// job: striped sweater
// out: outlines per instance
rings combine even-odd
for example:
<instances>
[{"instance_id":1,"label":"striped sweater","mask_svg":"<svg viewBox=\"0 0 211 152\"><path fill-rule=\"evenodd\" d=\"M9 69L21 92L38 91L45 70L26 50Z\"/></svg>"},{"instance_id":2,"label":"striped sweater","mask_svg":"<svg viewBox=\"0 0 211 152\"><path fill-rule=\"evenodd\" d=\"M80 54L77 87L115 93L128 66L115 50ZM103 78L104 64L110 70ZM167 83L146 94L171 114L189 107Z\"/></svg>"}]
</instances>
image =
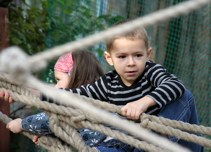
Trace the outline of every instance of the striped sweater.
<instances>
[{"instance_id":1,"label":"striped sweater","mask_svg":"<svg viewBox=\"0 0 211 152\"><path fill-rule=\"evenodd\" d=\"M168 73L167 70L160 65L149 61L146 64L145 69L142 75L129 87L125 85L122 81L120 77L115 70L107 73L98 80L92 84L90 84L73 89L70 89L71 92L90 97L117 105L126 105L127 103L135 101L145 96L152 98L157 104L154 106L149 108L145 113L151 114L155 114L164 106L168 103L179 98L184 92L185 88L183 84L177 77L172 74Z\"/></svg>"}]
</instances>

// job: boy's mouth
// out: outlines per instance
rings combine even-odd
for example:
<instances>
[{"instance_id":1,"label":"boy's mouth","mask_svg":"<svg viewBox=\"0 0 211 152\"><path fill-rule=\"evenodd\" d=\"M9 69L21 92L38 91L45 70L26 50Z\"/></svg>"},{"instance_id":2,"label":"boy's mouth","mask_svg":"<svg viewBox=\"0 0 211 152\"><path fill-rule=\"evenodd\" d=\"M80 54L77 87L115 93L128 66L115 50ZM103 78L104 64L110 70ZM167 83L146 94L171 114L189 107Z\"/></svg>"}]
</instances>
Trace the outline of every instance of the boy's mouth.
<instances>
[{"instance_id":1,"label":"boy's mouth","mask_svg":"<svg viewBox=\"0 0 211 152\"><path fill-rule=\"evenodd\" d=\"M128 76L132 76L136 75L137 71L127 71L126 74Z\"/></svg>"}]
</instances>

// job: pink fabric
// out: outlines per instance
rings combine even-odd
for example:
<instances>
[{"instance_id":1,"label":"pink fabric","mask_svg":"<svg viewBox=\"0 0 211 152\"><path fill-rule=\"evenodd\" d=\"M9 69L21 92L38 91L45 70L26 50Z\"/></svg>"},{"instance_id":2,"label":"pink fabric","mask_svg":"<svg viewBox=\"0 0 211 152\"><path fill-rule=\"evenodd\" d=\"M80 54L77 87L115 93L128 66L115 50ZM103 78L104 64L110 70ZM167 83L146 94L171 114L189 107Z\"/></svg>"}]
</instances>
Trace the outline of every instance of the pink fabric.
<instances>
[{"instance_id":1,"label":"pink fabric","mask_svg":"<svg viewBox=\"0 0 211 152\"><path fill-rule=\"evenodd\" d=\"M73 67L73 63L72 54L70 53L66 53L68 54L65 54L59 57L59 58L56 63L54 67L54 70L67 73L71 73L69 72L71 71Z\"/></svg>"}]
</instances>

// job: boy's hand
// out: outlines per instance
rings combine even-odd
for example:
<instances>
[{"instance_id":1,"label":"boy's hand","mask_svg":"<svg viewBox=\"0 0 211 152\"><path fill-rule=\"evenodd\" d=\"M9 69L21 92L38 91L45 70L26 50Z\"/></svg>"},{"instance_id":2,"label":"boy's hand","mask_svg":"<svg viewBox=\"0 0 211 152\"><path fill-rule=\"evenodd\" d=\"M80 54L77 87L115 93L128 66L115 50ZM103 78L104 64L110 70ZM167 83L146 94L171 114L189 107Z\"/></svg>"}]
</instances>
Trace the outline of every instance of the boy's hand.
<instances>
[{"instance_id":1,"label":"boy's hand","mask_svg":"<svg viewBox=\"0 0 211 152\"><path fill-rule=\"evenodd\" d=\"M23 131L21 123L22 121L22 119L18 118L16 119L15 119L9 122L6 126L6 128L10 130L11 132L15 133L19 133Z\"/></svg>"},{"instance_id":2,"label":"boy's hand","mask_svg":"<svg viewBox=\"0 0 211 152\"><path fill-rule=\"evenodd\" d=\"M13 100L9 93L10 92L0 91L0 100L1 100L11 103L13 102Z\"/></svg>"},{"instance_id":3,"label":"boy's hand","mask_svg":"<svg viewBox=\"0 0 211 152\"><path fill-rule=\"evenodd\" d=\"M149 107L154 105L156 104L154 100L149 97L146 96L136 101L132 102L131 102L127 104L121 108L122 115L128 118L128 119L137 120L139 119L140 115L146 111Z\"/></svg>"}]
</instances>

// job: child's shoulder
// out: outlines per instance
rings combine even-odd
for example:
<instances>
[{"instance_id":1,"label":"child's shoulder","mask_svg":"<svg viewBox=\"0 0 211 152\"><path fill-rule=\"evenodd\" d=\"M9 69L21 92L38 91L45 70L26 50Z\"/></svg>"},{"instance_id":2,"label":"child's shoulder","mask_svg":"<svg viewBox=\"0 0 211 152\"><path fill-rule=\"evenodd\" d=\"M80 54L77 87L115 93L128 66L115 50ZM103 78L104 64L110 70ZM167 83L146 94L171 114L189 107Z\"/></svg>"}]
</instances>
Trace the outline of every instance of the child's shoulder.
<instances>
[{"instance_id":1,"label":"child's shoulder","mask_svg":"<svg viewBox=\"0 0 211 152\"><path fill-rule=\"evenodd\" d=\"M162 65L154 62L150 60L146 62L146 68L159 67L164 67Z\"/></svg>"},{"instance_id":2,"label":"child's shoulder","mask_svg":"<svg viewBox=\"0 0 211 152\"><path fill-rule=\"evenodd\" d=\"M112 71L108 71L105 75L110 76L116 76L117 74L116 70L110 70Z\"/></svg>"},{"instance_id":3,"label":"child's shoulder","mask_svg":"<svg viewBox=\"0 0 211 152\"><path fill-rule=\"evenodd\" d=\"M145 71L155 71L159 69L166 70L162 65L154 62L150 60L146 62Z\"/></svg>"},{"instance_id":4,"label":"child's shoulder","mask_svg":"<svg viewBox=\"0 0 211 152\"><path fill-rule=\"evenodd\" d=\"M114 79L118 77L118 75L116 71L114 70L110 71L108 71L104 76L105 78L110 79Z\"/></svg>"},{"instance_id":5,"label":"child's shoulder","mask_svg":"<svg viewBox=\"0 0 211 152\"><path fill-rule=\"evenodd\" d=\"M158 65L158 64L150 60L146 62L146 68L151 68L157 65Z\"/></svg>"}]
</instances>

